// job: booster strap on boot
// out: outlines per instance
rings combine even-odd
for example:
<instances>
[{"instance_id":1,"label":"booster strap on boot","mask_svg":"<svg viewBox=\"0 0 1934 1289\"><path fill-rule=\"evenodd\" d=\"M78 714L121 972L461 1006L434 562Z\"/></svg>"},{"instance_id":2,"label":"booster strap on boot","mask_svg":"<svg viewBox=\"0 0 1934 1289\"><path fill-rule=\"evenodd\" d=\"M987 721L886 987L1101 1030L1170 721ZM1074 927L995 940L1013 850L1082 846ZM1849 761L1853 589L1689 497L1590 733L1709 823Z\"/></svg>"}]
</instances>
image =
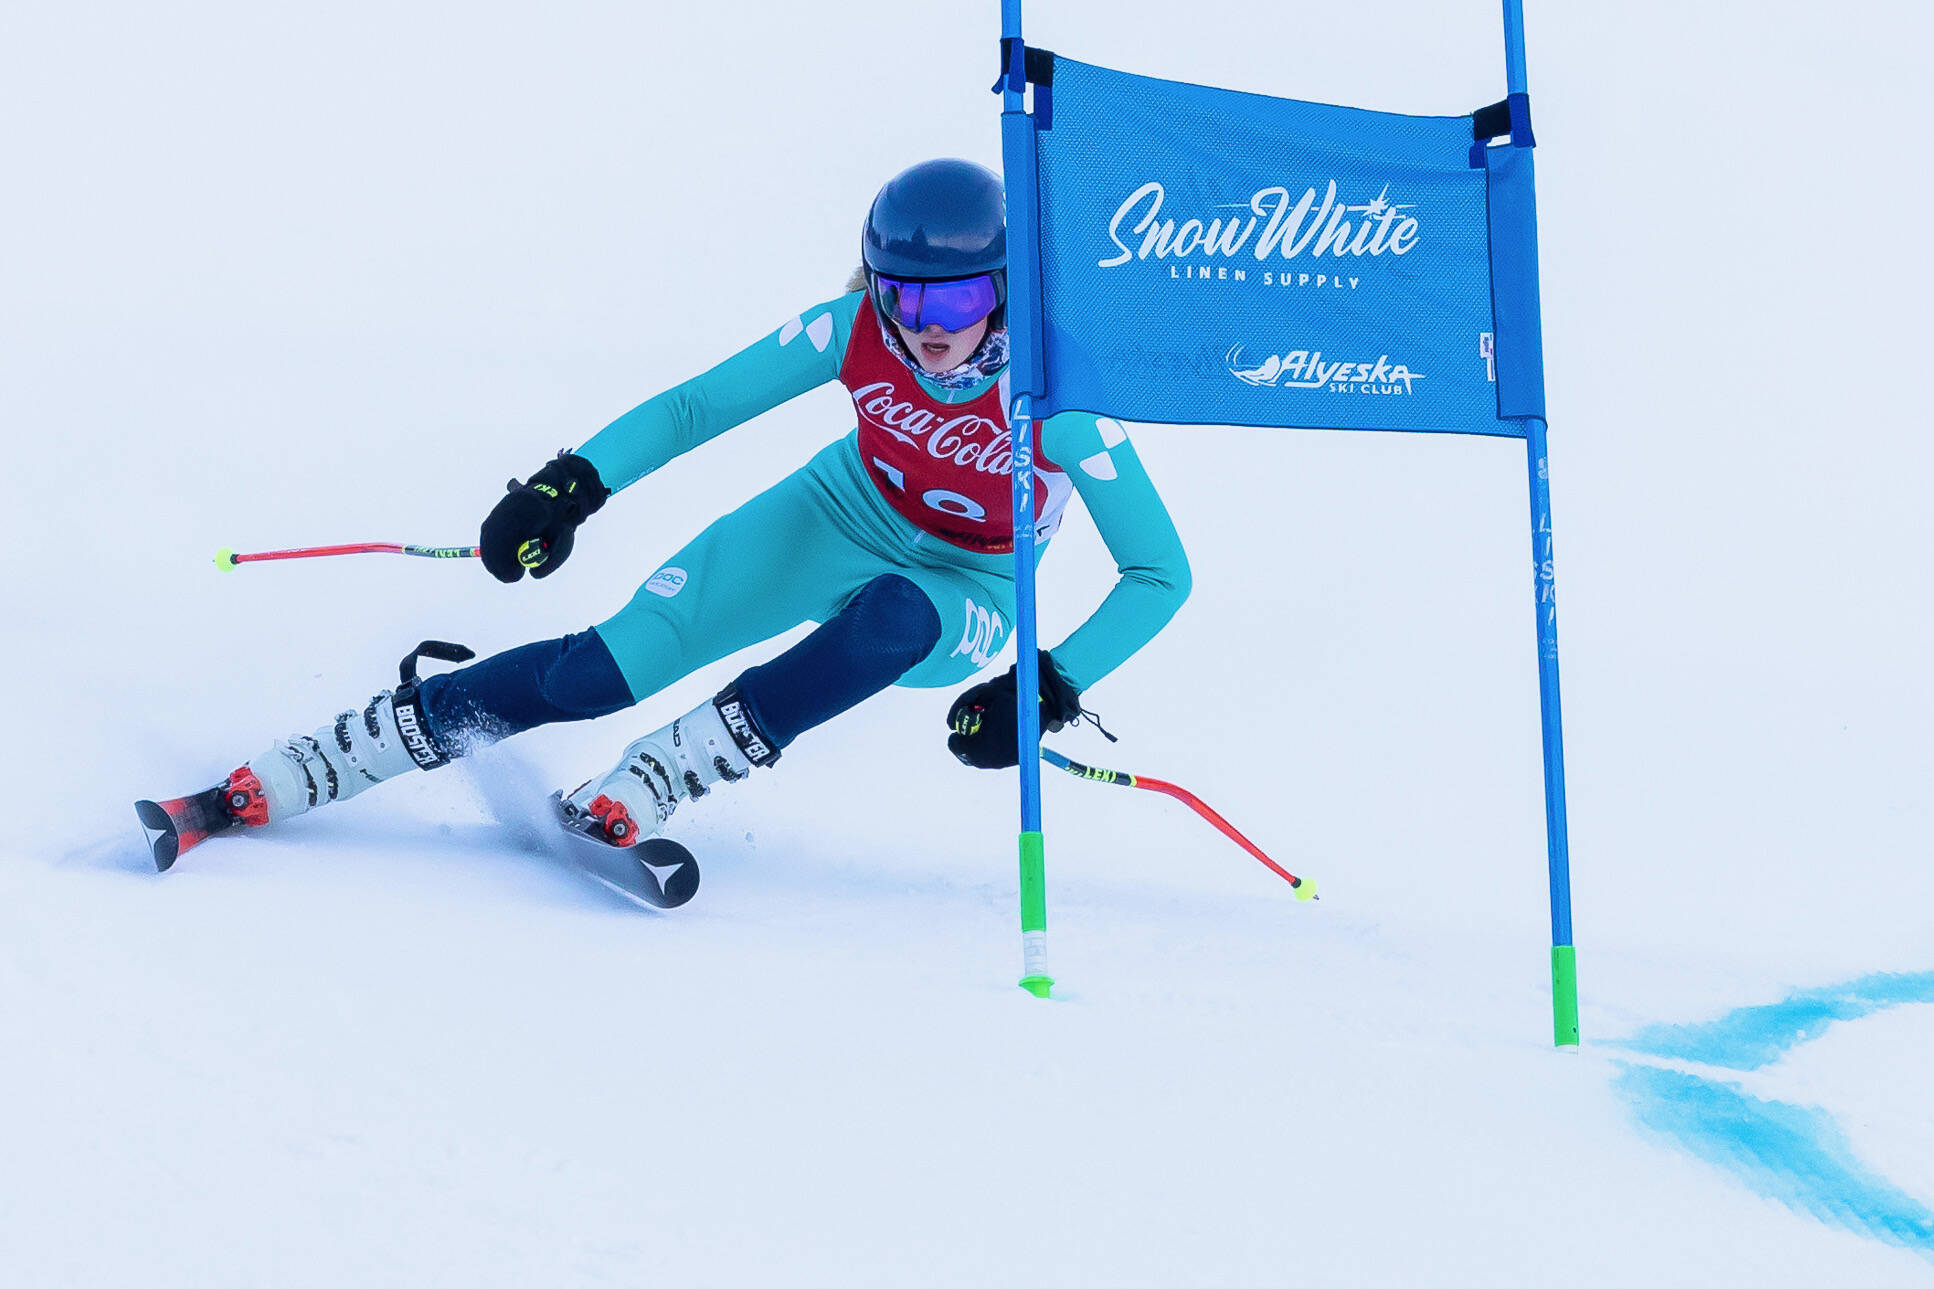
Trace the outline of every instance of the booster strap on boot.
<instances>
[{"instance_id":1,"label":"booster strap on boot","mask_svg":"<svg viewBox=\"0 0 1934 1289\"><path fill-rule=\"evenodd\" d=\"M391 701L398 731L412 759L419 768L429 770L441 767L454 759L453 754L439 744L422 712L418 696L419 681L417 667L420 657L455 663L467 662L475 658L475 652L464 645L426 639L399 663L399 686Z\"/></svg>"},{"instance_id":2,"label":"booster strap on boot","mask_svg":"<svg viewBox=\"0 0 1934 1289\"><path fill-rule=\"evenodd\" d=\"M728 686L714 698L714 705L740 752L753 766L770 766L780 758L780 750L759 726L735 683Z\"/></svg>"}]
</instances>

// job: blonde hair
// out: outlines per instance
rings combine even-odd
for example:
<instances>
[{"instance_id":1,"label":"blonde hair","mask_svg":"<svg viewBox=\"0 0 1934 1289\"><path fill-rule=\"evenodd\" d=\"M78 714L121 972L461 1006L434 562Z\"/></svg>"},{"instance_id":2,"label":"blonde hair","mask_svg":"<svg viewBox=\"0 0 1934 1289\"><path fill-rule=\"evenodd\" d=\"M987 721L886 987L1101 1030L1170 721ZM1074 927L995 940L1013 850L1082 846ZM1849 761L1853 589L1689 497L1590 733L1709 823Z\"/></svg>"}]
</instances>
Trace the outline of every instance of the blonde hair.
<instances>
[{"instance_id":1,"label":"blonde hair","mask_svg":"<svg viewBox=\"0 0 1934 1289\"><path fill-rule=\"evenodd\" d=\"M853 271L846 283L845 288L846 293L860 292L867 289L866 267L862 264Z\"/></svg>"}]
</instances>

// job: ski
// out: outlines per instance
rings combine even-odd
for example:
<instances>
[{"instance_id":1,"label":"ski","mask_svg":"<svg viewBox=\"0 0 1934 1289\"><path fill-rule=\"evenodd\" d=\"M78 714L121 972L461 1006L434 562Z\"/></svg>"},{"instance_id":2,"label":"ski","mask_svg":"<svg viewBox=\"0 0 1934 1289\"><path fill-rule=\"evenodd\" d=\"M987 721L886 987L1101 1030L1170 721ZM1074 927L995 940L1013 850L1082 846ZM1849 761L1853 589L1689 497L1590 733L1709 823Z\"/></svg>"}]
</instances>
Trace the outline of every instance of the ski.
<instances>
[{"instance_id":1,"label":"ski","mask_svg":"<svg viewBox=\"0 0 1934 1289\"><path fill-rule=\"evenodd\" d=\"M551 802L558 828L568 838L571 857L593 878L652 907L663 909L676 908L691 900L699 887L700 873L696 859L684 845L663 837L648 838L628 847L616 846L584 830L587 818L569 810L562 791L552 793Z\"/></svg>"},{"instance_id":2,"label":"ski","mask_svg":"<svg viewBox=\"0 0 1934 1289\"><path fill-rule=\"evenodd\" d=\"M140 800L134 805L158 872L166 872L180 855L210 837L240 824L241 820L230 811L228 803L229 785L225 782L198 793L166 801Z\"/></svg>"},{"instance_id":3,"label":"ski","mask_svg":"<svg viewBox=\"0 0 1934 1289\"><path fill-rule=\"evenodd\" d=\"M652 907L670 910L692 900L701 879L697 860L683 844L654 836L629 847L616 846L584 831L584 820L568 812L561 790L550 797L557 827L568 839L568 852L576 864L595 880ZM247 782L237 782L246 767L235 776L199 793L164 801L140 800L134 806L158 872L167 872L180 856L210 837L249 822L249 809L260 809L260 788L249 774Z\"/></svg>"}]
</instances>

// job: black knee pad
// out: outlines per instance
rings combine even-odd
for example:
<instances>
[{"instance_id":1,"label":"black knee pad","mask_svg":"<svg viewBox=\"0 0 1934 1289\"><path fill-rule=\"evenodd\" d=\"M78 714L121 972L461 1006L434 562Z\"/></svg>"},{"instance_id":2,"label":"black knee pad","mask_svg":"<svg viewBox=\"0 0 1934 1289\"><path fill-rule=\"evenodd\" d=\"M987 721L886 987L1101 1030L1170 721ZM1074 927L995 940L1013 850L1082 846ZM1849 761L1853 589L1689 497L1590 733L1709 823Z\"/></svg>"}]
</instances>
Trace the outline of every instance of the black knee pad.
<instances>
[{"instance_id":1,"label":"black knee pad","mask_svg":"<svg viewBox=\"0 0 1934 1289\"><path fill-rule=\"evenodd\" d=\"M628 707L636 701L610 651L593 628L549 642L555 652L537 662L537 690L559 720L590 719Z\"/></svg>"},{"instance_id":2,"label":"black knee pad","mask_svg":"<svg viewBox=\"0 0 1934 1289\"><path fill-rule=\"evenodd\" d=\"M836 616L836 620L853 615L852 627L877 645L881 652L903 652L908 667L926 657L940 640L942 628L940 616L924 592L908 578L897 574L883 574L869 581Z\"/></svg>"}]
</instances>

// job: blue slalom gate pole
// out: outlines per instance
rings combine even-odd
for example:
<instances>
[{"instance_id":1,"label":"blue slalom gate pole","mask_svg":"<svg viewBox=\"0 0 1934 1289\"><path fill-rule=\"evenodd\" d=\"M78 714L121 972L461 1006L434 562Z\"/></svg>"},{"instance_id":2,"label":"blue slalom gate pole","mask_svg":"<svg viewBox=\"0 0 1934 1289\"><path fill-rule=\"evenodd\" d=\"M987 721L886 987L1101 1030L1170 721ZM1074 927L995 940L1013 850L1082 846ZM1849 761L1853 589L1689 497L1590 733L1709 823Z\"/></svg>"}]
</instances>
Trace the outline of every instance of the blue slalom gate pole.
<instances>
[{"instance_id":1,"label":"blue slalom gate pole","mask_svg":"<svg viewBox=\"0 0 1934 1289\"><path fill-rule=\"evenodd\" d=\"M1529 481L1544 773L1552 945L1551 955L1554 1043L1561 1047L1574 1047L1580 1043L1575 955L1573 940L1554 565L1546 420L1539 415L1524 418ZM1522 0L1503 0L1507 87L1515 108L1528 102ZM1537 259L1535 214L1529 207L1519 235L1525 244L1517 248L1526 279L1518 284L1535 320L1537 309ZM1524 148L1520 161L1527 187L1532 181L1532 149ZM1530 339L1541 347L1541 336L1534 327Z\"/></svg>"},{"instance_id":2,"label":"blue slalom gate pole","mask_svg":"<svg viewBox=\"0 0 1934 1289\"><path fill-rule=\"evenodd\" d=\"M1013 447L1012 490L1016 599L1017 684L1016 688L1020 789L1019 864L1024 971L1020 985L1038 998L1048 998L1053 982L1047 970L1044 853L1040 803L1039 702L1035 575L1033 399L1043 392L1037 359L1039 291L1034 122L1026 111L1026 76L1020 0L1002 0L1002 40L1005 73L1002 86L1002 147L1007 213L1011 409L1009 419Z\"/></svg>"},{"instance_id":3,"label":"blue slalom gate pole","mask_svg":"<svg viewBox=\"0 0 1934 1289\"><path fill-rule=\"evenodd\" d=\"M1558 647L1556 631L1556 599L1545 421L1537 417L1527 421L1527 456L1530 481L1541 710L1545 784L1551 922L1554 1041L1558 1046L1576 1046L1579 1042L1575 949L1573 944Z\"/></svg>"},{"instance_id":4,"label":"blue slalom gate pole","mask_svg":"<svg viewBox=\"0 0 1934 1289\"><path fill-rule=\"evenodd\" d=\"M1523 32L1522 0L1504 0L1504 15L1508 93L1517 94L1527 93L1526 59Z\"/></svg>"}]
</instances>

